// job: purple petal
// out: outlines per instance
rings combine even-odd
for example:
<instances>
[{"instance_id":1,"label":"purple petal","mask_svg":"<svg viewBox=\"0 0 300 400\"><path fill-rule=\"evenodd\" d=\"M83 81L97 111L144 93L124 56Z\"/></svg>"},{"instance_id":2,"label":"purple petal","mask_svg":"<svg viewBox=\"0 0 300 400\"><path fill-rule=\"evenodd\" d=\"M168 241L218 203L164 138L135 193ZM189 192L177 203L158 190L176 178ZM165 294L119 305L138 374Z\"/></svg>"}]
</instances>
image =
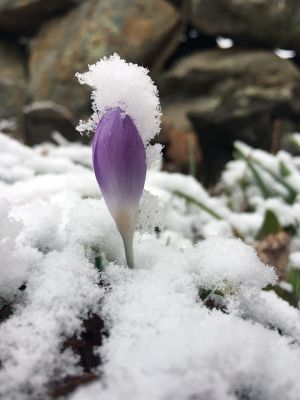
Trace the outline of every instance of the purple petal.
<instances>
[{"instance_id":1,"label":"purple petal","mask_svg":"<svg viewBox=\"0 0 300 400\"><path fill-rule=\"evenodd\" d=\"M146 158L144 146L142 140L134 123L130 116L126 115L121 109L116 108L108 111L101 119L96 129L92 144L93 154L93 162L96 178L108 208L118 225L118 219L123 218L125 215L131 218L135 218L143 191L146 173Z\"/></svg>"}]
</instances>

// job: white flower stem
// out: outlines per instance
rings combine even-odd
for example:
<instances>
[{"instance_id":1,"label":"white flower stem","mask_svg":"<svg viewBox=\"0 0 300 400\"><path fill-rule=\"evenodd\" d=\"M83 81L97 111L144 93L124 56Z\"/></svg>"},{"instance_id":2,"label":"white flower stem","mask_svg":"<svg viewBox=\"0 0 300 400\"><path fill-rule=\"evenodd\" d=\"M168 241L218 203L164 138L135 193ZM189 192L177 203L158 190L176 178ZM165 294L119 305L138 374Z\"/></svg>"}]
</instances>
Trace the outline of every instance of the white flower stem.
<instances>
[{"instance_id":1,"label":"white flower stem","mask_svg":"<svg viewBox=\"0 0 300 400\"><path fill-rule=\"evenodd\" d=\"M126 215L123 214L116 218L116 224L123 241L125 252L127 266L130 268L134 268L133 242L134 235L135 231L135 220L134 220Z\"/></svg>"},{"instance_id":2,"label":"white flower stem","mask_svg":"<svg viewBox=\"0 0 300 400\"><path fill-rule=\"evenodd\" d=\"M134 264L133 245L133 240L134 232L130 235L122 236L125 251L126 259L127 266L130 268L134 268Z\"/></svg>"}]
</instances>

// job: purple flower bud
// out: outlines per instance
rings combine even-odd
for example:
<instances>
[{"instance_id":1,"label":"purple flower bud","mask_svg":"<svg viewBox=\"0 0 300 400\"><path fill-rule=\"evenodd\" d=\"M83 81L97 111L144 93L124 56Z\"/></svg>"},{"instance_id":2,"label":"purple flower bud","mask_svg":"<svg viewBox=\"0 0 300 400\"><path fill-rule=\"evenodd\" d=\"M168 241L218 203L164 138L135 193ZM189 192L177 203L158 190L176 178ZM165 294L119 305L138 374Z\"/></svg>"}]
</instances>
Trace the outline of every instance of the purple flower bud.
<instances>
[{"instance_id":1,"label":"purple flower bud","mask_svg":"<svg viewBox=\"0 0 300 400\"><path fill-rule=\"evenodd\" d=\"M107 111L97 125L92 145L94 172L106 204L111 214L115 221L124 243L127 263L128 267L133 267L133 239L140 200L142 195L145 181L146 171L146 158L145 149L139 133L131 117L127 115L119 108L115 108Z\"/></svg>"}]
</instances>

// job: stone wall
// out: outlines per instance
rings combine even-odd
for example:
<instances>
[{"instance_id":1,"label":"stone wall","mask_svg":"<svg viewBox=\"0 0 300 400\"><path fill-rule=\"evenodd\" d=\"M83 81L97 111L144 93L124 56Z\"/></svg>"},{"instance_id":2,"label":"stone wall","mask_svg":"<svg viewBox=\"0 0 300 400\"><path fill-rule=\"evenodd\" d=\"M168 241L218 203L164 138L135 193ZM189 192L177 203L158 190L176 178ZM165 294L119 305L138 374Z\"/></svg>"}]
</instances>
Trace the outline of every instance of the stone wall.
<instances>
[{"instance_id":1,"label":"stone wall","mask_svg":"<svg viewBox=\"0 0 300 400\"><path fill-rule=\"evenodd\" d=\"M0 82L1 94L0 111L1 127L31 145L50 139L53 131L60 131L69 140L79 140L74 128L78 120L90 113L89 90L77 83L74 72L86 70L87 66L102 57L117 52L126 59L149 67L160 91L164 115L160 140L166 145L165 156L167 168L188 172L196 167L198 176L202 175L208 184L216 179L223 165L231 156L233 140L240 139L269 151L288 132L300 129L300 78L298 53L300 49L300 2L296 0L50 0L0 0ZM276 48L293 49L295 57L291 60L282 59L273 53ZM219 35L233 39L234 47L225 50L217 46ZM197 147L195 137L199 140L203 155ZM203 167L199 168L202 159Z\"/></svg>"}]
</instances>

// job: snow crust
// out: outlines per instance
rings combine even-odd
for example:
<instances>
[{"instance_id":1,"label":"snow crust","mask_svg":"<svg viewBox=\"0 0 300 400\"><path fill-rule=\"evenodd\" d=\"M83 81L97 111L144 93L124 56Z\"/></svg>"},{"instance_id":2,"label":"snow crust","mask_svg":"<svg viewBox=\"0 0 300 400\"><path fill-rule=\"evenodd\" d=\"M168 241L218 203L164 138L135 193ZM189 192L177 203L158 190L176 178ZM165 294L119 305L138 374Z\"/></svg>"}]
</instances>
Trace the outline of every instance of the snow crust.
<instances>
[{"instance_id":1,"label":"snow crust","mask_svg":"<svg viewBox=\"0 0 300 400\"><path fill-rule=\"evenodd\" d=\"M99 275L93 265L88 263L81 248L74 245L66 248L61 252L54 251L46 255L36 267L26 284L26 294L11 318L0 325L0 354L2 367L0 371L0 397L7 399L20 399L45 398L49 381L62 379L66 376L80 373L75 355L69 350L61 352L65 338L81 331L83 318L87 317L88 313L96 310L103 292L97 284Z\"/></svg>"},{"instance_id":2,"label":"snow crust","mask_svg":"<svg viewBox=\"0 0 300 400\"><path fill-rule=\"evenodd\" d=\"M197 281L184 264L185 257L183 253L181 258L177 256L171 265L166 263L164 257L160 258L148 268L141 267L134 272L111 264L106 270L104 276L111 287L109 294L105 297L102 310L110 324L110 337L101 349L101 353L106 361L103 369L104 375L100 381L78 390L71 400L110 399L167 399L202 398L214 400L225 399L239 399L246 395L259 399L297 399L299 384L297 369L300 363L299 348L292 345L288 339L258 324L234 314L225 314L220 311L209 311L197 298ZM140 251L145 257L152 253L153 245L144 240ZM202 252L199 248L199 262L206 251L204 242ZM231 260L224 256L224 264ZM199 267L205 264L205 257ZM214 247L214 254L219 251ZM169 253L164 256L170 258Z\"/></svg>"},{"instance_id":3,"label":"snow crust","mask_svg":"<svg viewBox=\"0 0 300 400\"><path fill-rule=\"evenodd\" d=\"M261 263L252 247L233 237L232 226L249 233L263 216L257 212L248 221L245 214L229 210L223 198L213 198L192 178L150 170L148 174L140 221L143 227L135 236L136 270L125 268L122 243L100 193L91 169L90 148L77 144L66 144L60 147L48 144L28 148L0 134L0 163L6 159L6 167L0 175L0 294L12 308L13 314L0 325L0 397L10 400L48 400L50 382L60 382L67 376L76 376L82 373L77 357L70 350L61 351L67 338L82 331L82 320L93 312L101 316L109 333L102 346L94 349L104 362L95 371L98 379L68 397L73 400L147 400L188 399L229 400L253 399L258 400L298 400L300 389L300 312L282 300L273 292L266 292L261 289L276 282L274 269ZM19 168L18 173L7 179L9 159ZM210 209L220 214L221 220L211 214ZM101 260L101 268L96 268L96 258ZM209 309L208 299L217 305ZM197 203L204 203L208 209L201 208ZM19 289L25 282L25 290Z\"/></svg>"},{"instance_id":4,"label":"snow crust","mask_svg":"<svg viewBox=\"0 0 300 400\"><path fill-rule=\"evenodd\" d=\"M38 257L35 251L23 245L18 239L19 234L22 227L17 221L9 217L9 203L1 198L0 201L0 252L1 256L0 265L0 299L11 300L16 294L19 288L25 281L28 275L28 271L33 263L35 262Z\"/></svg>"},{"instance_id":5,"label":"snow crust","mask_svg":"<svg viewBox=\"0 0 300 400\"><path fill-rule=\"evenodd\" d=\"M194 263L190 265L194 276L200 273L199 286L209 289L218 289L223 290L228 288L232 290L236 290L242 285L247 287L260 289L265 287L269 284L274 284L276 280L274 271L271 267L267 267L259 260L255 251L251 246L244 244L241 240L214 236L199 243L196 247L194 253L192 251L190 256Z\"/></svg>"}]
</instances>

